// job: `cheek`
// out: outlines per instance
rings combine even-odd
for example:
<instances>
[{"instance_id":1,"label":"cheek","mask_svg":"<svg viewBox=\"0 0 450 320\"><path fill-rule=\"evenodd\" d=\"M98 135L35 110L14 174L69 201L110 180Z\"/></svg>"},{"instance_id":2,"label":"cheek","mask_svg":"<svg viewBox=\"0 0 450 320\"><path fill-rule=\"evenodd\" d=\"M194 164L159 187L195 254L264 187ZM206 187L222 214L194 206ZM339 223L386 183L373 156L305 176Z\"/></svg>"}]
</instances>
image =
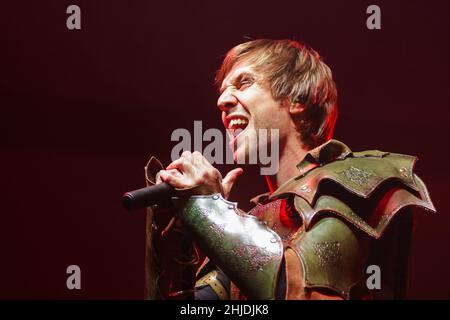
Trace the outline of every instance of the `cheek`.
<instances>
[{"instance_id":1,"label":"cheek","mask_svg":"<svg viewBox=\"0 0 450 320\"><path fill-rule=\"evenodd\" d=\"M266 101L268 97L267 98L266 92L260 89L260 88L256 86L252 86L241 92L236 96L240 103L244 106L250 109L251 109L259 108L259 104L260 105Z\"/></svg>"},{"instance_id":2,"label":"cheek","mask_svg":"<svg viewBox=\"0 0 450 320\"><path fill-rule=\"evenodd\" d=\"M256 106L257 106L257 103L252 95L246 92L244 93L242 93L238 96L236 96L238 102L247 113L252 114L253 114L254 111Z\"/></svg>"},{"instance_id":3,"label":"cheek","mask_svg":"<svg viewBox=\"0 0 450 320\"><path fill-rule=\"evenodd\" d=\"M290 117L288 113L284 110L280 108L278 104L272 104L265 109L260 120L263 125L268 128L278 129L281 134L289 130L290 122Z\"/></svg>"},{"instance_id":4,"label":"cheek","mask_svg":"<svg viewBox=\"0 0 450 320\"><path fill-rule=\"evenodd\" d=\"M248 88L237 97L240 103L247 112L251 114L251 122L253 122L256 127L265 128L276 127L285 125L285 119L281 119L286 115L284 115L280 105L277 101L274 100L270 92L262 89L257 86Z\"/></svg>"}]
</instances>

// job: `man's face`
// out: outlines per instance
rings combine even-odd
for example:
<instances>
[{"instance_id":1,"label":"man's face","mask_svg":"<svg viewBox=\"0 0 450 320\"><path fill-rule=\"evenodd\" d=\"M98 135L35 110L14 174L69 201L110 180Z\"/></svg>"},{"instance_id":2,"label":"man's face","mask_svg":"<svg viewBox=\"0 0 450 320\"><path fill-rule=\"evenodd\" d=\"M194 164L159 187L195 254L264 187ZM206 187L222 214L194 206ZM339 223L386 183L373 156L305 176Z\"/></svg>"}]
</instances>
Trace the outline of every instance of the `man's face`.
<instances>
[{"instance_id":1,"label":"man's face","mask_svg":"<svg viewBox=\"0 0 450 320\"><path fill-rule=\"evenodd\" d=\"M256 72L251 65L245 62L241 62L233 67L222 82L220 90L220 95L217 104L222 113L222 120L227 131L230 137L230 147L232 148L234 160L238 159L246 159L251 152L256 152L256 148L269 147L265 144L270 143L270 135L271 129L278 129L281 147L291 124L291 118L289 112L289 108L283 106L281 101L276 101L273 97L269 85L264 82L261 75ZM236 141L245 141L246 138L253 142L252 135L259 133L259 129L267 129L269 133L269 138L265 142L258 138L258 142L248 145L244 143L236 143Z\"/></svg>"}]
</instances>

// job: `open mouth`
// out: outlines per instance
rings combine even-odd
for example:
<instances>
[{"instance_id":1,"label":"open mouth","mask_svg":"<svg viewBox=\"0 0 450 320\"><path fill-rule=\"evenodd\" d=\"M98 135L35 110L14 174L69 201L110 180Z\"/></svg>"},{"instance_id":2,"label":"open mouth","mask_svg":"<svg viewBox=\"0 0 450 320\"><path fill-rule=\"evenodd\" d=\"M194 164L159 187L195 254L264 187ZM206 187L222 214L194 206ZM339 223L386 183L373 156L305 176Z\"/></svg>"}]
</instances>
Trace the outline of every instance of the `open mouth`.
<instances>
[{"instance_id":1,"label":"open mouth","mask_svg":"<svg viewBox=\"0 0 450 320\"><path fill-rule=\"evenodd\" d=\"M249 119L242 115L231 115L227 117L226 116L225 125L226 129L232 134L233 138L235 138L246 129L249 123Z\"/></svg>"}]
</instances>

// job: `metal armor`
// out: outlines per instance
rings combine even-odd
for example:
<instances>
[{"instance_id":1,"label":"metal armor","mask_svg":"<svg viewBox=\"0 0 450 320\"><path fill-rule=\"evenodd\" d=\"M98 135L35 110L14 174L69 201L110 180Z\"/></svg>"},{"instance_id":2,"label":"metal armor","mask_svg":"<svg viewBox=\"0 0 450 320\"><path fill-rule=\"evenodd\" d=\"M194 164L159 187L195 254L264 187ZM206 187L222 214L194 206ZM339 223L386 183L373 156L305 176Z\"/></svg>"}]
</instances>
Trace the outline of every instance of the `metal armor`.
<instances>
[{"instance_id":1,"label":"metal armor","mask_svg":"<svg viewBox=\"0 0 450 320\"><path fill-rule=\"evenodd\" d=\"M401 298L404 293L409 243L412 225L411 209L415 207L435 212L425 185L413 171L416 158L411 156L378 151L353 152L344 144L336 140L332 140L310 151L297 166L299 174L280 186L274 193L255 198L256 206L248 215L237 210L235 204L222 199L220 195L198 196L176 201L177 215L198 247L211 259L195 270L199 279L193 292L199 292L207 287L219 299L312 299L318 292L320 297L335 297L345 299ZM382 286L380 290L370 290L366 285L366 270L369 265L377 265L381 271Z\"/></svg>"}]
</instances>

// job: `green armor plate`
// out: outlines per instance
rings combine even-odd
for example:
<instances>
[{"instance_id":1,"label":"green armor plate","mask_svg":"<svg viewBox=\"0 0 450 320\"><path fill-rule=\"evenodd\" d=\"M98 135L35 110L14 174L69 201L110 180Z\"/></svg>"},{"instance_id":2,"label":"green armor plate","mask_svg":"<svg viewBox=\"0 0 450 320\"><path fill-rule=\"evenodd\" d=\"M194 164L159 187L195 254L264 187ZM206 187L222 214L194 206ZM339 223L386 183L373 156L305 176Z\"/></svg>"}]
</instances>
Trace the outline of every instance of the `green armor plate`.
<instances>
[{"instance_id":1,"label":"green armor plate","mask_svg":"<svg viewBox=\"0 0 450 320\"><path fill-rule=\"evenodd\" d=\"M413 173L416 157L373 150L358 152L353 152L341 142L332 140L327 143L311 151L298 166L300 173L297 177L291 179L278 188L269 198L273 199L294 193L294 204L304 223L304 231L297 234L295 239L289 240L289 246L295 250L300 258L305 272L305 284L307 288L327 288L336 292L344 298L349 298L351 288L361 280L370 250L369 248L371 241L381 238L396 215L405 207L418 207L432 212L436 212L422 179ZM332 195L322 191L321 184L331 180L338 193ZM359 207L345 197L340 198L340 193L346 193L358 199ZM377 195L377 202L369 204L372 196L378 189L382 192Z\"/></svg>"},{"instance_id":2,"label":"green armor plate","mask_svg":"<svg viewBox=\"0 0 450 320\"><path fill-rule=\"evenodd\" d=\"M366 262L369 242L367 237L362 237L344 222L337 218L331 217L320 219L308 232L302 233L300 237L291 243L290 246L297 254L301 259L305 275L305 286L311 288L326 288L332 290L345 298L349 297L351 288L360 281L364 274L364 267Z\"/></svg>"},{"instance_id":3,"label":"green armor plate","mask_svg":"<svg viewBox=\"0 0 450 320\"><path fill-rule=\"evenodd\" d=\"M214 264L221 268L234 283L238 285L242 292L250 299L274 299L278 273L283 255L283 246L281 238L257 218L244 214L240 214L236 208L236 204L223 199L220 194L206 196L193 196L188 199L180 199L174 202L180 210L179 217L191 231L199 246L207 255Z\"/></svg>"},{"instance_id":4,"label":"green armor plate","mask_svg":"<svg viewBox=\"0 0 450 320\"><path fill-rule=\"evenodd\" d=\"M413 175L413 168L416 158L411 156L394 154L385 154L378 151L367 152L361 153L354 153L353 156L348 156L344 159L335 161L313 169L308 171L306 175L302 175L290 180L278 189L271 197L275 197L285 193L294 193L303 198L312 204L318 191L319 184L324 180L331 180L338 184L349 192L363 198L367 198L384 182L394 179L400 181L408 187L418 192L420 192ZM375 154L370 157L369 154Z\"/></svg>"}]
</instances>

